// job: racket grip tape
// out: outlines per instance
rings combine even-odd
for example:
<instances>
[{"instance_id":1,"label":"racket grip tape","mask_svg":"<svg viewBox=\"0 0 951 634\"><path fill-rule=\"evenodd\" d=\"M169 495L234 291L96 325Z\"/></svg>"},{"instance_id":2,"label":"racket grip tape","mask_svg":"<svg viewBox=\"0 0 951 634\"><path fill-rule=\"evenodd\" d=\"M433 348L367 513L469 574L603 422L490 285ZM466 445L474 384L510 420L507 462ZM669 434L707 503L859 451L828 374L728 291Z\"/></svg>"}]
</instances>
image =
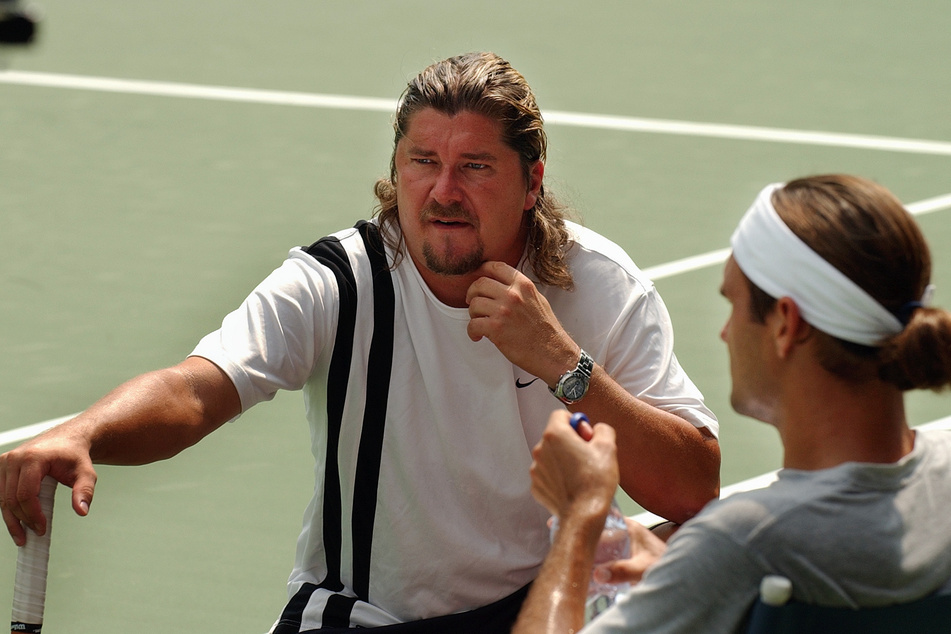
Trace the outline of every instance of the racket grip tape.
<instances>
[{"instance_id":1,"label":"racket grip tape","mask_svg":"<svg viewBox=\"0 0 951 634\"><path fill-rule=\"evenodd\" d=\"M47 527L44 536L39 536L27 529L27 541L25 546L20 547L18 553L11 625L11 633L41 633L46 594L49 551L52 525L53 505L57 481L48 475L43 480L39 497L42 510L47 520Z\"/></svg>"}]
</instances>

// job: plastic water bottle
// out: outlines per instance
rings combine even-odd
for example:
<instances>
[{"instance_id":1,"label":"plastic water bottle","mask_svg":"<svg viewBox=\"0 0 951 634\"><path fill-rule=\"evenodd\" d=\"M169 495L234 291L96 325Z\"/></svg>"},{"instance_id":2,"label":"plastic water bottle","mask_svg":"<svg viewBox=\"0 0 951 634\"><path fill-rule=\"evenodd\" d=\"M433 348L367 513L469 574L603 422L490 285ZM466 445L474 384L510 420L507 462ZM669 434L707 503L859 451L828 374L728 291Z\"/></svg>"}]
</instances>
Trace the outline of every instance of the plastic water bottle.
<instances>
[{"instance_id":1,"label":"plastic water bottle","mask_svg":"<svg viewBox=\"0 0 951 634\"><path fill-rule=\"evenodd\" d=\"M585 607L585 622L588 622L615 603L618 593L625 591L629 587L629 583L598 583L592 574L598 566L620 559L630 558L631 552L630 535L625 521L625 517L616 500L612 499L611 506L594 555L594 567L589 583L588 594ZM587 417L581 413L574 413L571 418L571 425L576 431L581 421L588 421ZM550 537L553 542L558 528L558 517L552 517Z\"/></svg>"},{"instance_id":2,"label":"plastic water bottle","mask_svg":"<svg viewBox=\"0 0 951 634\"><path fill-rule=\"evenodd\" d=\"M629 558L631 554L630 536L625 521L624 515L616 501L612 499L612 504L606 519L604 528L595 551L594 564L589 584L585 608L585 622L588 622L615 603L618 593L623 592L629 587L629 583L600 583L594 579L594 570L599 566L616 560ZM550 538L553 542L558 528L558 517L552 517Z\"/></svg>"},{"instance_id":3,"label":"plastic water bottle","mask_svg":"<svg viewBox=\"0 0 951 634\"><path fill-rule=\"evenodd\" d=\"M621 559L628 559L631 555L631 548L630 537L623 514L616 501L612 500L611 508L607 517L603 531L595 552L594 567ZM616 602L618 593L626 591L629 583L598 583L592 575L589 585L585 614L586 622L591 620Z\"/></svg>"}]
</instances>

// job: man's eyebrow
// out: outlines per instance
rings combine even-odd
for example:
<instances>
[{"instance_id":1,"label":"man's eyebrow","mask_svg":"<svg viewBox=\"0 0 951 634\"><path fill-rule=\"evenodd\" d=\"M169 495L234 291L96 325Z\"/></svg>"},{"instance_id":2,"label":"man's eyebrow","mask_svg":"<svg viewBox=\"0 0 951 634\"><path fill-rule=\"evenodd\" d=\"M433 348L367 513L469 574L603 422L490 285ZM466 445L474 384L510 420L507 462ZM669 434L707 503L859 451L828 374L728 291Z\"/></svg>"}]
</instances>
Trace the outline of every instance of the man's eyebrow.
<instances>
[{"instance_id":1,"label":"man's eyebrow","mask_svg":"<svg viewBox=\"0 0 951 634\"><path fill-rule=\"evenodd\" d=\"M474 160L483 160L488 161L495 160L497 157L489 152L479 152L475 153L462 153L463 158Z\"/></svg>"},{"instance_id":2,"label":"man's eyebrow","mask_svg":"<svg viewBox=\"0 0 951 634\"><path fill-rule=\"evenodd\" d=\"M490 161L498 159L493 153L486 151L483 152L469 152L461 154L461 157L468 160L483 161ZM407 147L407 153L420 156L429 157L434 156L438 153L433 150L422 147L418 145L412 144Z\"/></svg>"},{"instance_id":3,"label":"man's eyebrow","mask_svg":"<svg viewBox=\"0 0 951 634\"><path fill-rule=\"evenodd\" d=\"M414 144L407 147L407 152L410 154L425 156L432 156L437 153L433 150L428 150Z\"/></svg>"}]
</instances>

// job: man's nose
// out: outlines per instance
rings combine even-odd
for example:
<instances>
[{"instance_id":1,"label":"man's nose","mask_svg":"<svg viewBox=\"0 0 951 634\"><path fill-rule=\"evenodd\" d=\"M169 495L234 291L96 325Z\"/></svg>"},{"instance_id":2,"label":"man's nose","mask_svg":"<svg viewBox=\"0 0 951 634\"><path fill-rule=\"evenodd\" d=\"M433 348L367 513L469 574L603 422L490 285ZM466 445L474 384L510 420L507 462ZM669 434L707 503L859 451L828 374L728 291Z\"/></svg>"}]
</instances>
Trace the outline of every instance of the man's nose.
<instances>
[{"instance_id":1,"label":"man's nose","mask_svg":"<svg viewBox=\"0 0 951 634\"><path fill-rule=\"evenodd\" d=\"M462 191L459 176L455 169L448 167L444 167L438 174L431 193L433 199L441 205L445 206L462 201Z\"/></svg>"}]
</instances>

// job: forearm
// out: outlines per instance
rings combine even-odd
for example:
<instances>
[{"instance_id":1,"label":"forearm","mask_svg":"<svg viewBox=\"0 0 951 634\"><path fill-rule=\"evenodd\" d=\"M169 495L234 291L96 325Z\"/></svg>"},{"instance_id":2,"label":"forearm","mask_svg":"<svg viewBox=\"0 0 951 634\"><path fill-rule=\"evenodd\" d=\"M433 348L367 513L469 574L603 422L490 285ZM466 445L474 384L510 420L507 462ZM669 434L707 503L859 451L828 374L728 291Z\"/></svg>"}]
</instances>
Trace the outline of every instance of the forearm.
<instances>
[{"instance_id":1,"label":"forearm","mask_svg":"<svg viewBox=\"0 0 951 634\"><path fill-rule=\"evenodd\" d=\"M95 463L131 465L148 463L168 458L191 446L223 423L239 413L241 405L230 381L207 360L191 358L176 366L144 374L116 388L72 421L64 431L79 436L88 444L90 457Z\"/></svg>"},{"instance_id":2,"label":"forearm","mask_svg":"<svg viewBox=\"0 0 951 634\"><path fill-rule=\"evenodd\" d=\"M567 517L560 521L554 542L537 578L534 582L511 634L567 634L579 631L584 625L585 602L594 559L594 551L604 523L604 514L585 518Z\"/></svg>"},{"instance_id":3,"label":"forearm","mask_svg":"<svg viewBox=\"0 0 951 634\"><path fill-rule=\"evenodd\" d=\"M37 497L42 477L48 474L72 489L73 508L79 515L87 515L93 497L97 477L92 462L115 464L142 464L167 458L192 445L240 411L240 400L232 382L217 366L204 359L193 357L172 368L142 375L118 387L77 417L53 428L0 456L0 510L9 532L17 545L24 545L26 537L24 526L42 534L47 524Z\"/></svg>"},{"instance_id":4,"label":"forearm","mask_svg":"<svg viewBox=\"0 0 951 634\"><path fill-rule=\"evenodd\" d=\"M574 411L584 411L592 421L609 423L616 430L621 486L629 496L646 509L680 524L694 515L709 501L718 495L719 485L720 451L717 440L680 417L647 404L628 393L599 366L595 366L589 390L583 399L569 408Z\"/></svg>"},{"instance_id":5,"label":"forearm","mask_svg":"<svg viewBox=\"0 0 951 634\"><path fill-rule=\"evenodd\" d=\"M627 392L599 366L595 365L587 395L570 409L586 412L592 422L605 421L617 430L622 487L641 505L671 520L682 522L695 514L718 493L720 453L717 441L681 418L648 405ZM549 303L530 280L504 263L486 263L481 270L485 276L473 283L467 294L471 319L467 330L474 342L487 336L509 361L554 388L562 375L576 367L581 349L556 318ZM654 318L660 321L664 315L658 314Z\"/></svg>"}]
</instances>

